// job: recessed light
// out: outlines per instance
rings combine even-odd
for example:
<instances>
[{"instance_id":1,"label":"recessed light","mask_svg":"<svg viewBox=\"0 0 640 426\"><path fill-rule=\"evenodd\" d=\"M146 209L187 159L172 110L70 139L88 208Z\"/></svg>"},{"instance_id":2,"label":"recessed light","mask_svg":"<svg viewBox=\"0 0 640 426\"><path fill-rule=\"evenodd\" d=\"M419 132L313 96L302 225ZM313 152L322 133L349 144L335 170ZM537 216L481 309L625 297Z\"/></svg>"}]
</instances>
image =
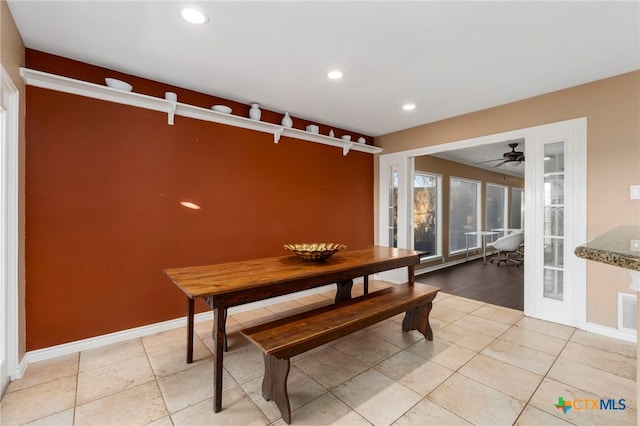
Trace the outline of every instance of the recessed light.
<instances>
[{"instance_id":1,"label":"recessed light","mask_svg":"<svg viewBox=\"0 0 640 426\"><path fill-rule=\"evenodd\" d=\"M416 107L416 105L414 104L406 104L404 105L403 105L402 109L406 111L410 111L415 109Z\"/></svg>"},{"instance_id":2,"label":"recessed light","mask_svg":"<svg viewBox=\"0 0 640 426\"><path fill-rule=\"evenodd\" d=\"M336 80L337 79L341 79L344 75L345 74L341 71L337 70L334 70L327 73L327 77L330 79Z\"/></svg>"},{"instance_id":3,"label":"recessed light","mask_svg":"<svg viewBox=\"0 0 640 426\"><path fill-rule=\"evenodd\" d=\"M190 7L186 7L181 9L180 10L180 14L183 19L190 23L199 25L208 22L208 16L204 13L197 9Z\"/></svg>"}]
</instances>

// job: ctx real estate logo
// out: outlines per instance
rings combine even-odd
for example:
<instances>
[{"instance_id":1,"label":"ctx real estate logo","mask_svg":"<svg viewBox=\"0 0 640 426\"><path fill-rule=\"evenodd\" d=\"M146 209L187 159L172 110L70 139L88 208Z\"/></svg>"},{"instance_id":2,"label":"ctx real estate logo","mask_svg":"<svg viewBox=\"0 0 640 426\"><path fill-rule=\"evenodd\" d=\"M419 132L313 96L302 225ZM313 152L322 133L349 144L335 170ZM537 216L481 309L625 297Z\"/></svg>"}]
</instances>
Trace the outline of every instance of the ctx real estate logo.
<instances>
[{"instance_id":1,"label":"ctx real estate logo","mask_svg":"<svg viewBox=\"0 0 640 426\"><path fill-rule=\"evenodd\" d=\"M558 398L558 402L554 405L557 409L561 410L566 414L570 409L574 409L576 411L588 411L611 410L625 410L626 406L625 399L592 399L584 398L571 401L565 400L562 396Z\"/></svg>"}]
</instances>

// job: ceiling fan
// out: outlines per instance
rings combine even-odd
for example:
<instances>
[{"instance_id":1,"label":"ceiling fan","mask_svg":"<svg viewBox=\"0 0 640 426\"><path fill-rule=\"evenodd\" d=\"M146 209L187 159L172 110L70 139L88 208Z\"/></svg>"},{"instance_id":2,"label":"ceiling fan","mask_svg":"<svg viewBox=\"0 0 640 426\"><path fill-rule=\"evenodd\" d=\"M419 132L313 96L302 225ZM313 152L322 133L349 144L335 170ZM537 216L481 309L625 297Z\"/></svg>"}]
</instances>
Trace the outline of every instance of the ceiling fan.
<instances>
[{"instance_id":1,"label":"ceiling fan","mask_svg":"<svg viewBox=\"0 0 640 426\"><path fill-rule=\"evenodd\" d=\"M498 167L504 164L512 162L516 162L520 163L525 161L524 152L520 151L516 151L515 149L518 145L518 143L510 143L508 144L512 151L504 153L502 158L484 161L476 164L481 164L496 161L502 161L493 167Z\"/></svg>"}]
</instances>

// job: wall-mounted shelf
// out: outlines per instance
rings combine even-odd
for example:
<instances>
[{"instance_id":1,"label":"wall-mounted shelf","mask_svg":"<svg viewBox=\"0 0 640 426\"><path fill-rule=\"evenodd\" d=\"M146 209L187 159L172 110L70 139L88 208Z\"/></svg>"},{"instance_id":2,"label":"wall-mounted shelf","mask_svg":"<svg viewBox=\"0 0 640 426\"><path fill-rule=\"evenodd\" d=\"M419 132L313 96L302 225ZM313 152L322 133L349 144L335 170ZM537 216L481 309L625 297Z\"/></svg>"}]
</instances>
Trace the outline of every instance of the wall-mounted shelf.
<instances>
[{"instance_id":1,"label":"wall-mounted shelf","mask_svg":"<svg viewBox=\"0 0 640 426\"><path fill-rule=\"evenodd\" d=\"M160 98L132 92L125 92L105 86L56 75L26 68L20 68L20 74L27 85L123 104L168 113L168 125L173 125L175 115L239 127L267 133L273 134L275 143L278 143L282 135L308 141L342 148L344 156L351 150L374 154L382 152L382 148L307 132L302 130L291 128L286 128L280 125L254 120L247 118L215 111L178 102L173 102Z\"/></svg>"}]
</instances>

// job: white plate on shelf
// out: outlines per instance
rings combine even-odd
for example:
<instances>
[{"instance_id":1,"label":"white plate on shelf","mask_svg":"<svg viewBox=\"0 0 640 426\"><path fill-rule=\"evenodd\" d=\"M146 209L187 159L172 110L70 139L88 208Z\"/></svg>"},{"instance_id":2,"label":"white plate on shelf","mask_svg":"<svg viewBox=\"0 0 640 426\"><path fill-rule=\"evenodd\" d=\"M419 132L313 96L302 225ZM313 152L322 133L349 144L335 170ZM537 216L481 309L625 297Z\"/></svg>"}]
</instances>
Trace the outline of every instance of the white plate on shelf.
<instances>
[{"instance_id":1,"label":"white plate on shelf","mask_svg":"<svg viewBox=\"0 0 640 426\"><path fill-rule=\"evenodd\" d=\"M133 86L130 84L120 80L112 78L105 78L105 82L107 86L115 89L128 92L132 91Z\"/></svg>"},{"instance_id":2,"label":"white plate on shelf","mask_svg":"<svg viewBox=\"0 0 640 426\"><path fill-rule=\"evenodd\" d=\"M215 105L210 108L215 111L228 114L232 112L232 108L229 107L225 105Z\"/></svg>"}]
</instances>

